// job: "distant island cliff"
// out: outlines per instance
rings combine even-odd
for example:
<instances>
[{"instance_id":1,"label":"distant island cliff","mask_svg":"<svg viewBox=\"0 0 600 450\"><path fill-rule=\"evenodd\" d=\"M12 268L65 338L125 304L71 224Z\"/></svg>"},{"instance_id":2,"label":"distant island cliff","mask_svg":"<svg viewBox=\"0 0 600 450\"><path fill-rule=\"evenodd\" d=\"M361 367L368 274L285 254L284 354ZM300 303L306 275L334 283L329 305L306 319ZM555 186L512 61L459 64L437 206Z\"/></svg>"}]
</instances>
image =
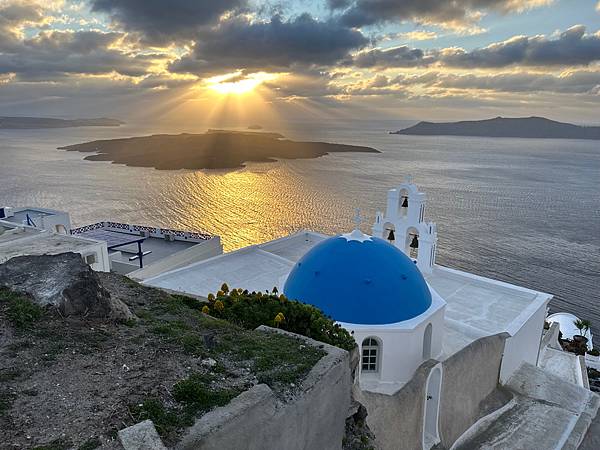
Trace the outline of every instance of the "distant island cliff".
<instances>
[{"instance_id":1,"label":"distant island cliff","mask_svg":"<svg viewBox=\"0 0 600 450\"><path fill-rule=\"evenodd\" d=\"M0 129L34 129L57 128L84 127L117 127L125 123L116 119L106 118L76 119L65 119L34 117L12 117L0 116Z\"/></svg>"},{"instance_id":2,"label":"distant island cliff","mask_svg":"<svg viewBox=\"0 0 600 450\"><path fill-rule=\"evenodd\" d=\"M473 121L466 121L439 123L428 122L422 121L415 125L389 134L418 135L439 135L462 136L497 137L536 138L579 139L600 139L600 126L581 126L555 121L540 117L510 118L497 117L492 119Z\"/></svg>"},{"instance_id":3,"label":"distant island cliff","mask_svg":"<svg viewBox=\"0 0 600 450\"><path fill-rule=\"evenodd\" d=\"M279 158L295 159L300 158L313 158L336 152L360 152L379 153L379 151L369 147L319 142L306 142L292 141L277 133L239 132L216 130L210 130L204 134L186 134L170 135L164 134L138 137L93 141L58 148L69 151L90 152L98 153L86 157L85 160L102 161L111 161L115 163L139 167L152 167L165 170L184 169L221 169L242 167L244 162L250 161L259 162L269 162Z\"/></svg>"}]
</instances>

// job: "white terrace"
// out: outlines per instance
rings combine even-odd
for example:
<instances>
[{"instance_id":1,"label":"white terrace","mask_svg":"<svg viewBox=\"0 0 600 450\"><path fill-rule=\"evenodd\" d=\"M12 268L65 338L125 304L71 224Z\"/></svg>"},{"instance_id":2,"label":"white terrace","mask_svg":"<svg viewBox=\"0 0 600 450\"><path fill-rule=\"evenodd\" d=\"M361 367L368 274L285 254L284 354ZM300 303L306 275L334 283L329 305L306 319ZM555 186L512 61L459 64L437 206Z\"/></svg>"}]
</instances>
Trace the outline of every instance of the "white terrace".
<instances>
[{"instance_id":1,"label":"white terrace","mask_svg":"<svg viewBox=\"0 0 600 450\"><path fill-rule=\"evenodd\" d=\"M545 314L544 306L550 296L542 293L464 272L435 265L430 273L425 274L426 281L447 301L445 317L444 354L449 356L480 337L507 331L512 335L517 333L534 312ZM265 291L277 287L280 292L291 269L300 258L315 245L329 236L309 231L301 231L292 235L217 256L144 280L144 284L206 297L210 293L215 293L225 281L230 287L239 287L253 291Z\"/></svg>"}]
</instances>

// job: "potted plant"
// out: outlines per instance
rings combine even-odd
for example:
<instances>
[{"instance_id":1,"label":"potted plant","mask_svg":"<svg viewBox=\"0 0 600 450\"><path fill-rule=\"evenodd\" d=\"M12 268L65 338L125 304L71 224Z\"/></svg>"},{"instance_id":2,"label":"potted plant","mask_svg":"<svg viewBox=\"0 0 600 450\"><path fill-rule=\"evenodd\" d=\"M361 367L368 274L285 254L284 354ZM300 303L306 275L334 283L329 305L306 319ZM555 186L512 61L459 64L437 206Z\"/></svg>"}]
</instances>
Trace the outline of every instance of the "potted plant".
<instances>
[{"instance_id":1,"label":"potted plant","mask_svg":"<svg viewBox=\"0 0 600 450\"><path fill-rule=\"evenodd\" d=\"M580 335L573 335L573 345L574 347L573 352L579 355L585 355L588 349L588 339L586 335L591 325L589 321L585 320L578 319L573 322L576 328L580 331Z\"/></svg>"},{"instance_id":2,"label":"potted plant","mask_svg":"<svg viewBox=\"0 0 600 450\"><path fill-rule=\"evenodd\" d=\"M587 338L585 337L585 333L587 333L587 329L589 329L589 322L584 320L578 319L573 322L573 323L580 333L579 335L574 335L572 339L576 342L583 342L587 343ZM586 330L585 332L583 331Z\"/></svg>"}]
</instances>

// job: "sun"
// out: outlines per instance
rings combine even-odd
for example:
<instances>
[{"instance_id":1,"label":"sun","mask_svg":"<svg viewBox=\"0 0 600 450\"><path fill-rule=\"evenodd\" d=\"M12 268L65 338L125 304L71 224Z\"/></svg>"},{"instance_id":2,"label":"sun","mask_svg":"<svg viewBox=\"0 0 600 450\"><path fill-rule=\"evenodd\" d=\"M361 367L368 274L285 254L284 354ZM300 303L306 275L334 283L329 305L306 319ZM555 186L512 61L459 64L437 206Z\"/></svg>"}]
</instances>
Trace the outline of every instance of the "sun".
<instances>
[{"instance_id":1,"label":"sun","mask_svg":"<svg viewBox=\"0 0 600 450\"><path fill-rule=\"evenodd\" d=\"M250 92L263 83L276 78L276 75L263 72L259 72L246 75L240 71L210 78L206 80L209 88L218 93L224 95L242 95Z\"/></svg>"}]
</instances>

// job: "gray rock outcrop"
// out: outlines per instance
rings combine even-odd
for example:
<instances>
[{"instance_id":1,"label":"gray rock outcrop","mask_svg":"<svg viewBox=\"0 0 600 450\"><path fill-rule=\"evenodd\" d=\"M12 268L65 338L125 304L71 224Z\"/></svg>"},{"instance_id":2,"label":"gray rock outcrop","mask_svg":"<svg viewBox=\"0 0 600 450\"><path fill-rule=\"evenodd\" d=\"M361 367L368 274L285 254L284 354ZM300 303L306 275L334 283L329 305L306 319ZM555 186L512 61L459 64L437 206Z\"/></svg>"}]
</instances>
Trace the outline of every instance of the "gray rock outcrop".
<instances>
[{"instance_id":1,"label":"gray rock outcrop","mask_svg":"<svg viewBox=\"0 0 600 450\"><path fill-rule=\"evenodd\" d=\"M27 294L40 306L55 306L64 317L72 315L115 320L127 320L134 317L127 306L119 300L111 298L110 294L101 284L98 275L84 262L79 254L71 252L53 255L18 256L0 265L0 286L5 286L15 291Z\"/></svg>"}]
</instances>

